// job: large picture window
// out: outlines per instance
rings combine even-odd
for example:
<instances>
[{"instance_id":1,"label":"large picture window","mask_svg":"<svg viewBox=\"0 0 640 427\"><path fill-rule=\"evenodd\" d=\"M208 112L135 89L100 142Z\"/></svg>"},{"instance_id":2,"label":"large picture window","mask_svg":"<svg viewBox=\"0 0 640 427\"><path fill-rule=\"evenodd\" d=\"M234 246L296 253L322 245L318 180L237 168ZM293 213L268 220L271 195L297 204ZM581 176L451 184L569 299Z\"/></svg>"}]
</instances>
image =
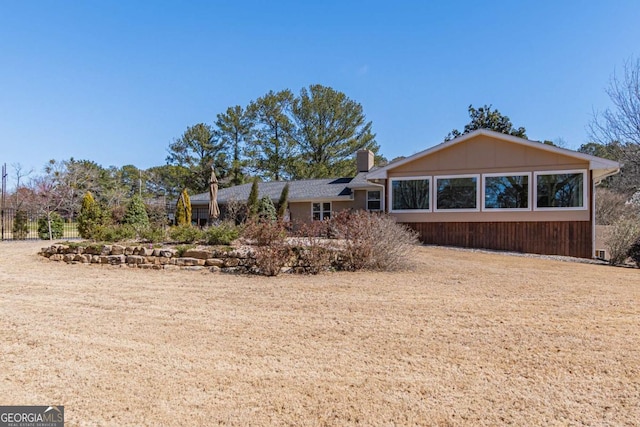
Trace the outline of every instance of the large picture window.
<instances>
[{"instance_id":1,"label":"large picture window","mask_svg":"<svg viewBox=\"0 0 640 427\"><path fill-rule=\"evenodd\" d=\"M331 202L313 202L312 205L312 220L326 220L331 218Z\"/></svg>"},{"instance_id":2,"label":"large picture window","mask_svg":"<svg viewBox=\"0 0 640 427\"><path fill-rule=\"evenodd\" d=\"M430 211L430 189L431 177L413 177L411 178L395 178L391 180L391 211Z\"/></svg>"},{"instance_id":3,"label":"large picture window","mask_svg":"<svg viewBox=\"0 0 640 427\"><path fill-rule=\"evenodd\" d=\"M530 210L529 198L530 190L530 174L511 173L507 174L487 174L483 175L484 183L484 200L483 209L488 210Z\"/></svg>"},{"instance_id":4,"label":"large picture window","mask_svg":"<svg viewBox=\"0 0 640 427\"><path fill-rule=\"evenodd\" d=\"M585 189L586 175L586 171L582 170L577 170L573 171L535 172L536 188L536 203L535 207L538 209L576 209L574 210L586 209L586 193Z\"/></svg>"},{"instance_id":5,"label":"large picture window","mask_svg":"<svg viewBox=\"0 0 640 427\"><path fill-rule=\"evenodd\" d=\"M436 177L436 210L454 210L479 211L479 198L478 185L479 175L470 175L468 176L444 176Z\"/></svg>"}]
</instances>

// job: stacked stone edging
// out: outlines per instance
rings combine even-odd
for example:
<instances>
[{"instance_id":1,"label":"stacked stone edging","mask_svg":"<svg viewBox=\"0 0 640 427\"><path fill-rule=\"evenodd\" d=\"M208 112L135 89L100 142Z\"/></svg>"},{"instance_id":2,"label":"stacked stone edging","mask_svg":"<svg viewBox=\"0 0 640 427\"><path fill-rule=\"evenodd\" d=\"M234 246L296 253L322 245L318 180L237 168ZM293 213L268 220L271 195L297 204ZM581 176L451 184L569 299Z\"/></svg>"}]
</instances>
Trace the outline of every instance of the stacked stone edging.
<instances>
[{"instance_id":1,"label":"stacked stone edging","mask_svg":"<svg viewBox=\"0 0 640 427\"><path fill-rule=\"evenodd\" d=\"M212 272L237 273L257 273L255 251L250 247L198 247L185 250L179 255L178 249L165 247L155 248L143 245L125 246L116 244L94 245L83 246L79 245L55 244L48 247L42 248L39 254L53 261L61 261L71 264L91 264L161 270L181 269L188 270L208 270ZM283 268L283 272L306 273L311 272L311 267L307 265L302 257L298 254Z\"/></svg>"}]
</instances>

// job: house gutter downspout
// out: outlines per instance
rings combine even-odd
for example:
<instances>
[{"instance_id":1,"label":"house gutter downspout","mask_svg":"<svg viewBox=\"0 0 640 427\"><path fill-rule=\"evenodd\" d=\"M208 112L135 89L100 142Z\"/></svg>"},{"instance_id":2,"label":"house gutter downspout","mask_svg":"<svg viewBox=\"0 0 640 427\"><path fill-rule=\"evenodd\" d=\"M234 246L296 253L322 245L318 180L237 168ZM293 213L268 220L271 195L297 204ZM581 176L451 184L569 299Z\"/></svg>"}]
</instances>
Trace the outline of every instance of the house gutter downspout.
<instances>
[{"instance_id":1,"label":"house gutter downspout","mask_svg":"<svg viewBox=\"0 0 640 427\"><path fill-rule=\"evenodd\" d=\"M596 181L593 176L593 170L590 171L591 175L591 180L592 194L591 198L592 222L592 254L591 258L596 258L596 240L597 236L596 229L596 187L606 178L614 175L620 172L620 167L610 171L601 176L599 176L597 182Z\"/></svg>"},{"instance_id":2,"label":"house gutter downspout","mask_svg":"<svg viewBox=\"0 0 640 427\"><path fill-rule=\"evenodd\" d=\"M591 171L591 190L592 192L591 199L592 233L592 246L591 259L596 257L595 253L596 247L596 200L595 202L596 196L596 182L593 178L593 172Z\"/></svg>"}]
</instances>

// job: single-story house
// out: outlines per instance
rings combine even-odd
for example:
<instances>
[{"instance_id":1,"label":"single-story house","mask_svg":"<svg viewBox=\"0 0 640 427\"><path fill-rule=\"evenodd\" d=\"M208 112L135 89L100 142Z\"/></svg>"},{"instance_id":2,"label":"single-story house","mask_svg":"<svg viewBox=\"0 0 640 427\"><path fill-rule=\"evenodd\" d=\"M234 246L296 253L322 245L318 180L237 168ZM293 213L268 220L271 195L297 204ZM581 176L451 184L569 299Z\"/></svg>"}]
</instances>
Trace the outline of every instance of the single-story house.
<instances>
[{"instance_id":1,"label":"single-story house","mask_svg":"<svg viewBox=\"0 0 640 427\"><path fill-rule=\"evenodd\" d=\"M309 221L325 219L342 209L363 209L386 212L417 231L423 243L546 254L552 254L590 258L596 256L595 240L595 186L605 178L619 172L620 166L617 162L488 130L480 129L381 167L373 167L373 153L364 150L357 153L357 176L345 178L290 181L289 204L291 221ZM220 189L218 201L222 205L232 200L246 201L252 184ZM286 182L266 182L259 185L260 198L266 195L277 201ZM191 201L196 222L200 213L207 214L208 193L192 196Z\"/></svg>"},{"instance_id":2,"label":"single-story house","mask_svg":"<svg viewBox=\"0 0 640 427\"><path fill-rule=\"evenodd\" d=\"M288 204L289 214L289 220L293 223L299 223L327 219L333 214L346 209L367 209L371 211L382 211L382 195L384 191L383 185L367 181L367 174L374 170L374 154L366 149L357 153L358 172L354 177L350 177L281 181L259 182L259 198L269 196L275 204L279 199L285 185L289 184ZM226 205L236 202L247 202L253 183L248 183L237 186L219 189L217 200L223 211ZM193 221L198 224L206 224L208 216L209 193L201 193L191 197Z\"/></svg>"}]
</instances>

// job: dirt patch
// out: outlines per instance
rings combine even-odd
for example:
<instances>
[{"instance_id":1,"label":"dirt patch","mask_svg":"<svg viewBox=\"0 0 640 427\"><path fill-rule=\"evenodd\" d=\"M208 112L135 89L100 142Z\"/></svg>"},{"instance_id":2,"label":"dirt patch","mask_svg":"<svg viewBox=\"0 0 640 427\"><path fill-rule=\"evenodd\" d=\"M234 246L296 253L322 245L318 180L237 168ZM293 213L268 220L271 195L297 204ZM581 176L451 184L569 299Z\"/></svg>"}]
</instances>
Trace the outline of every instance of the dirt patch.
<instances>
[{"instance_id":1,"label":"dirt patch","mask_svg":"<svg viewBox=\"0 0 640 427\"><path fill-rule=\"evenodd\" d=\"M418 248L416 270L406 273L338 273L307 276L252 277L181 271L161 271L56 263L35 255L43 243L0 243L0 355L0 404L65 405L66 425L445 425L634 425L640 417L640 270L526 257L428 247Z\"/></svg>"}]
</instances>

